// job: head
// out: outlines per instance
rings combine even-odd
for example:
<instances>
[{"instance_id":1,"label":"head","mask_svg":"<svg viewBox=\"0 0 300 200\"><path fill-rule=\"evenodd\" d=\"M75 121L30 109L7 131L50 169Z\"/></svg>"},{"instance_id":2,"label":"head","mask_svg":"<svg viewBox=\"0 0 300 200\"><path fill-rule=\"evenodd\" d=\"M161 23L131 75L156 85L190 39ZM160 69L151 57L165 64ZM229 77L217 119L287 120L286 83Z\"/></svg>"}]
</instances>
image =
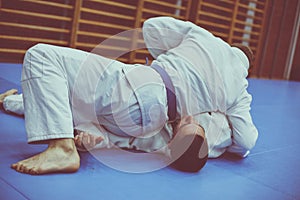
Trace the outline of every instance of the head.
<instances>
[{"instance_id":1,"label":"head","mask_svg":"<svg viewBox=\"0 0 300 200\"><path fill-rule=\"evenodd\" d=\"M197 172L204 167L207 161L208 155L208 148L205 135L204 129L198 124L194 120L192 116L186 116L181 119L178 123L174 125L173 130L175 135L169 146L171 151L171 156L174 161L170 166L180 171L191 172Z\"/></svg>"},{"instance_id":2,"label":"head","mask_svg":"<svg viewBox=\"0 0 300 200\"><path fill-rule=\"evenodd\" d=\"M239 43L234 43L230 46L238 48L242 51L243 51L246 56L247 56L249 63L249 67L253 66L253 65L255 58L253 52L250 47Z\"/></svg>"}]
</instances>

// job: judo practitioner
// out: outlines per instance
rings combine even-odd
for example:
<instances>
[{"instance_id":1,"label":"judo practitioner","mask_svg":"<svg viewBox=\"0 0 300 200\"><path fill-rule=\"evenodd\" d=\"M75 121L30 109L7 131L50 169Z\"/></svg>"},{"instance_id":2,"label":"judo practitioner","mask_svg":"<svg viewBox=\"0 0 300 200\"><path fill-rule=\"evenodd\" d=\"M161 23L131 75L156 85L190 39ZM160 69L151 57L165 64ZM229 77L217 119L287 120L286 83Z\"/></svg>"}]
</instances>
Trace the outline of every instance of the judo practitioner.
<instances>
[{"instance_id":1,"label":"judo practitioner","mask_svg":"<svg viewBox=\"0 0 300 200\"><path fill-rule=\"evenodd\" d=\"M150 152L154 152L168 147L171 151L170 155L175 158L173 164L177 169L185 171L198 171L203 167L208 157L218 157L227 150L244 158L255 145L258 135L250 114L251 95L247 91L248 83L246 79L252 59L251 51L246 47L241 45L231 46L200 27L190 22L185 22L168 17L158 17L144 21L143 32L145 43L154 60L151 66L157 66L165 72L171 80L172 92L176 95L175 118L171 119L168 112L172 109L168 101L168 90L170 86L166 84L164 77L151 67L137 64L130 65L78 50L43 44L39 44L29 49L25 55L22 76L23 101L26 131L29 143L47 143L48 147L45 151L32 157L12 165L13 169L23 173L36 174L59 172L74 172L78 170L80 161L75 145L79 147L110 147L114 145ZM10 91L3 99L3 107L9 107L9 99L15 91ZM74 129L80 130L78 135L74 137Z\"/></svg>"}]
</instances>

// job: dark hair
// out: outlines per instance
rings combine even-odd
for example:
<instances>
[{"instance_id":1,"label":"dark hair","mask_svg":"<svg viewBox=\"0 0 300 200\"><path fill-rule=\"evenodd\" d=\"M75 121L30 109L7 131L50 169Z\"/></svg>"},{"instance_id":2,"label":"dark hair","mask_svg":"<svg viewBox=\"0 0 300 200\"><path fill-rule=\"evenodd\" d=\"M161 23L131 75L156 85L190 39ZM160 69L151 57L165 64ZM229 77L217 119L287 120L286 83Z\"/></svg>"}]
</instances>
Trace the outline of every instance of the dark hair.
<instances>
[{"instance_id":1,"label":"dark hair","mask_svg":"<svg viewBox=\"0 0 300 200\"><path fill-rule=\"evenodd\" d=\"M201 170L207 162L208 156L207 144L202 136L198 135L189 135L187 136L186 136L171 149L171 157L176 159L170 166L180 171L189 172L197 172ZM187 149L183 154L182 153L179 149L184 146L189 144L190 143L191 143L189 147ZM202 156L204 152L204 156L205 157L199 157L200 148L203 152L200 153ZM207 145L202 148L201 149L202 145ZM179 155L180 152L182 155ZM177 159L175 158L180 157Z\"/></svg>"},{"instance_id":2,"label":"dark hair","mask_svg":"<svg viewBox=\"0 0 300 200\"><path fill-rule=\"evenodd\" d=\"M253 52L250 47L239 43L234 43L230 46L238 48L244 52L244 54L247 56L249 63L250 68L253 64L255 59Z\"/></svg>"}]
</instances>

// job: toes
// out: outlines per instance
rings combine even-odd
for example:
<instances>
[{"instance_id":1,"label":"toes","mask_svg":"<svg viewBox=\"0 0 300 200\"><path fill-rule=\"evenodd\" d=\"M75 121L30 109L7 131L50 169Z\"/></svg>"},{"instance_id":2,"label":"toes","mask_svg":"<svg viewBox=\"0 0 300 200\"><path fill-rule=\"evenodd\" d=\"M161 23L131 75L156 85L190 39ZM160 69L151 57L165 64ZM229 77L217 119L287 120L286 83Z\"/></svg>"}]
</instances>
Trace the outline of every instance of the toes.
<instances>
[{"instance_id":1,"label":"toes","mask_svg":"<svg viewBox=\"0 0 300 200\"><path fill-rule=\"evenodd\" d=\"M24 164L23 162L19 162L14 164L13 165L12 163L11 168L17 171L18 172L23 173L27 173L28 169L27 168Z\"/></svg>"},{"instance_id":2,"label":"toes","mask_svg":"<svg viewBox=\"0 0 300 200\"><path fill-rule=\"evenodd\" d=\"M38 174L38 169L34 167L32 168L29 170L28 169L28 174L34 175L38 175L39 173Z\"/></svg>"},{"instance_id":3,"label":"toes","mask_svg":"<svg viewBox=\"0 0 300 200\"><path fill-rule=\"evenodd\" d=\"M17 171L23 173L24 169L24 165L21 163L19 164L18 165L16 169Z\"/></svg>"},{"instance_id":4,"label":"toes","mask_svg":"<svg viewBox=\"0 0 300 200\"><path fill-rule=\"evenodd\" d=\"M18 93L18 90L14 89L10 89L12 90L9 90L5 92L2 94L0 95L3 97L4 97L16 94Z\"/></svg>"},{"instance_id":5,"label":"toes","mask_svg":"<svg viewBox=\"0 0 300 200\"><path fill-rule=\"evenodd\" d=\"M15 169L17 164L15 163L10 166L12 167L10 168Z\"/></svg>"},{"instance_id":6,"label":"toes","mask_svg":"<svg viewBox=\"0 0 300 200\"><path fill-rule=\"evenodd\" d=\"M8 95L13 95L18 93L18 90L16 89L10 89L12 90L8 90L7 92L4 93Z\"/></svg>"},{"instance_id":7,"label":"toes","mask_svg":"<svg viewBox=\"0 0 300 200\"><path fill-rule=\"evenodd\" d=\"M12 93L15 94L19 93L18 92L18 90L16 89L12 89Z\"/></svg>"},{"instance_id":8,"label":"toes","mask_svg":"<svg viewBox=\"0 0 300 200\"><path fill-rule=\"evenodd\" d=\"M32 167L24 165L26 164L20 163L14 163L16 164L12 164L11 167L13 169L17 171L18 172L28 174L35 175L39 174L37 167Z\"/></svg>"},{"instance_id":9,"label":"toes","mask_svg":"<svg viewBox=\"0 0 300 200\"><path fill-rule=\"evenodd\" d=\"M23 167L21 163L17 162L19 163L12 164L11 167L13 169L19 172L22 172L22 167Z\"/></svg>"},{"instance_id":10,"label":"toes","mask_svg":"<svg viewBox=\"0 0 300 200\"><path fill-rule=\"evenodd\" d=\"M12 169L16 169L17 167L17 163L13 164L11 166Z\"/></svg>"},{"instance_id":11,"label":"toes","mask_svg":"<svg viewBox=\"0 0 300 200\"><path fill-rule=\"evenodd\" d=\"M74 168L75 169L78 169L80 165L80 159L78 154L77 151L67 152L61 151L61 149L57 148L46 148L48 149L41 153L27 159L11 165L11 168L17 171L17 172L35 175L50 173L59 172L75 172Z\"/></svg>"},{"instance_id":12,"label":"toes","mask_svg":"<svg viewBox=\"0 0 300 200\"><path fill-rule=\"evenodd\" d=\"M31 174L31 172L33 168L25 165L23 165L22 169L22 173Z\"/></svg>"}]
</instances>

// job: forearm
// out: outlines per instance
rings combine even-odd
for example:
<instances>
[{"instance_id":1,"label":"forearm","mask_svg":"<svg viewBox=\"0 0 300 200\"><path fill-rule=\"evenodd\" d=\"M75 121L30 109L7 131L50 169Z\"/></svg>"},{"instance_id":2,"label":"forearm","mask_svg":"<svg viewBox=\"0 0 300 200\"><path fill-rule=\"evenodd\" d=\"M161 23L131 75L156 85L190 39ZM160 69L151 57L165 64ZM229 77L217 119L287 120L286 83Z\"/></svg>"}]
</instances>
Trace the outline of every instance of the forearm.
<instances>
[{"instance_id":1,"label":"forearm","mask_svg":"<svg viewBox=\"0 0 300 200\"><path fill-rule=\"evenodd\" d=\"M258 133L256 128L253 124L251 119L250 114L245 114L244 118L243 118L236 116L232 116L231 115L230 120L232 124L232 145L226 150L229 152L234 153L242 157L243 157L255 146L257 138L258 138Z\"/></svg>"},{"instance_id":2,"label":"forearm","mask_svg":"<svg viewBox=\"0 0 300 200\"><path fill-rule=\"evenodd\" d=\"M258 136L258 132L254 124L253 123L252 118L250 112L250 106L252 99L251 95L247 93L246 89L242 95L241 93L241 96L236 107L232 110L234 111L229 111L228 116L229 121L231 125L232 131L232 145L226 150L232 153L235 153L243 157L243 156L255 146Z\"/></svg>"}]
</instances>

